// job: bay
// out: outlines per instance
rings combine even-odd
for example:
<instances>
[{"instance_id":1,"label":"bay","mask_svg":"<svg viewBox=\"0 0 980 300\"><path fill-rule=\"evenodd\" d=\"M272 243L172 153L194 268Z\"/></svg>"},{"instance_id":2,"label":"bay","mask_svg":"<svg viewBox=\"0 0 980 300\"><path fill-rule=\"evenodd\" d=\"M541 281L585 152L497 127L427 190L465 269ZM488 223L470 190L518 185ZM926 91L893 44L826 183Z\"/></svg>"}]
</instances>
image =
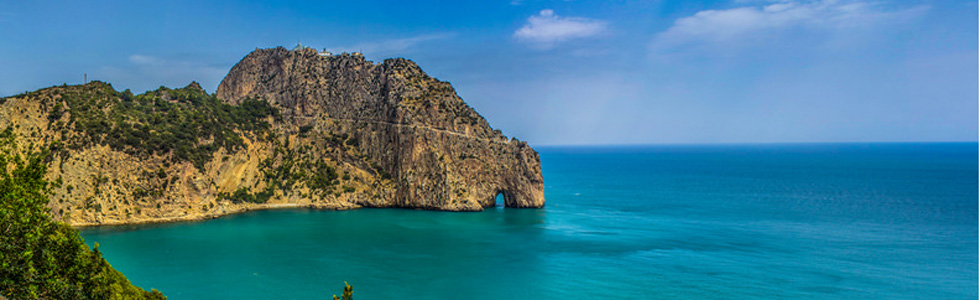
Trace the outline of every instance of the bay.
<instances>
[{"instance_id":1,"label":"bay","mask_svg":"<svg viewBox=\"0 0 980 300\"><path fill-rule=\"evenodd\" d=\"M978 143L883 143L869 144L694 145L607 147L540 147L547 203L545 209L491 209L473 214L394 209L365 209L346 211L284 210L257 211L201 222L91 228L81 231L89 245L97 241L107 260L138 286L159 289L172 299L328 299L342 291L344 280L352 284L357 299L662 299L976 299L978 295Z\"/></svg>"}]
</instances>

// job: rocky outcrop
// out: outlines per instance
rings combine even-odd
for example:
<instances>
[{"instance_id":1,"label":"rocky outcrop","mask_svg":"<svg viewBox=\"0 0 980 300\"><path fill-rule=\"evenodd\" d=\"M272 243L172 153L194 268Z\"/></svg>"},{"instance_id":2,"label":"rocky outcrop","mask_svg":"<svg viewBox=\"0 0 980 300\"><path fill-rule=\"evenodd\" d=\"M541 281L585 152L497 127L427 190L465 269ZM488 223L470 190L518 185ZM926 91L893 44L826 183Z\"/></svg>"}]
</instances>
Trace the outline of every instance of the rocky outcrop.
<instances>
[{"instance_id":1,"label":"rocky outcrop","mask_svg":"<svg viewBox=\"0 0 980 300\"><path fill-rule=\"evenodd\" d=\"M505 137L456 95L451 85L426 75L414 62L404 59L388 59L381 63L368 62L360 55L345 54L324 56L311 49L290 51L280 47L251 52L229 72L214 95L207 95L196 82L178 90L163 89L139 95L114 90L109 84L97 82L74 86L60 86L0 99L0 129L12 128L23 148L37 148L54 143L48 178L54 182L50 205L54 218L76 225L122 224L202 219L253 209L288 207L343 209L363 207L391 207L457 211L477 211L493 206L497 195L502 193L506 207L535 208L544 205L543 181L538 154L524 142Z\"/></svg>"},{"instance_id":2,"label":"rocky outcrop","mask_svg":"<svg viewBox=\"0 0 980 300\"><path fill-rule=\"evenodd\" d=\"M506 138L460 98L449 83L437 80L427 75L412 61L399 58L387 59L379 65L365 60L363 56L347 54L322 56L312 49L287 50L280 48L255 50L233 67L217 89L217 97L233 103L248 98L261 98L280 108L286 127L312 126L319 133L344 134L357 139L356 148L390 175L395 184L394 196L388 201L377 203L365 202L358 205L472 211L492 206L498 193L503 193L505 205L509 207L540 207L544 204L543 181L538 154L524 142Z\"/></svg>"}]
</instances>

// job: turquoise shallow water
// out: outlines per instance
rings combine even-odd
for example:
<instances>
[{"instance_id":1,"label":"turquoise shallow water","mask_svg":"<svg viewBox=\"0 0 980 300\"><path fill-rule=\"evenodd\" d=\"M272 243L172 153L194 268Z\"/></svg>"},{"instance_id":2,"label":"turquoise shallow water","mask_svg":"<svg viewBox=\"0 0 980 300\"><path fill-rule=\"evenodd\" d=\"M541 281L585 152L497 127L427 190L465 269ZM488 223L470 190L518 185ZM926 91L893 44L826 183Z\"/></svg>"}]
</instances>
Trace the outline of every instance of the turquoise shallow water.
<instances>
[{"instance_id":1,"label":"turquoise shallow water","mask_svg":"<svg viewBox=\"0 0 980 300\"><path fill-rule=\"evenodd\" d=\"M540 148L546 187L547 208L538 210L494 209L476 214L387 209L344 211L287 210L254 212L203 222L89 229L82 232L88 243L99 242L107 260L139 286L161 290L172 299L328 299L342 290L344 280L352 283L357 299L976 299L978 295L978 156L976 143L953 144L852 144Z\"/></svg>"}]
</instances>

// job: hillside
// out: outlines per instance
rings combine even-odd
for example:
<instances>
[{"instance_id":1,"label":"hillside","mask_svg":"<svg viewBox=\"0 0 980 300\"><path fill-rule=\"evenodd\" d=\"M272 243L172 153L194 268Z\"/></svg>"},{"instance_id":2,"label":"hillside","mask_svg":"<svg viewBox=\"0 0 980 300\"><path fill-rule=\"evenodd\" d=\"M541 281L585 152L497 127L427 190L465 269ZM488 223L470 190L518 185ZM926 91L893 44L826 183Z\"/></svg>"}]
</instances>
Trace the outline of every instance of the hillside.
<instances>
[{"instance_id":1,"label":"hillside","mask_svg":"<svg viewBox=\"0 0 980 300\"><path fill-rule=\"evenodd\" d=\"M351 54L324 56L309 48L292 51L280 48L254 50L233 68L214 94L208 94L195 83L179 89L162 88L139 95L117 90L107 83L93 82L82 85L53 87L0 99L0 129L9 127L25 149L55 142L48 178L55 183L49 205L55 218L74 225L120 224L209 218L250 209L281 207L310 207L326 209L346 209L362 207L392 207L458 211L478 211L494 205L495 195L503 193L507 207L540 207L544 205L542 177L537 153L523 142L503 136L456 95L451 85L428 76L415 63L404 59L389 59L377 64Z\"/></svg>"},{"instance_id":2,"label":"hillside","mask_svg":"<svg viewBox=\"0 0 980 300\"><path fill-rule=\"evenodd\" d=\"M93 249L89 249L75 229L63 223L53 222L47 211L48 191L54 184L44 179L47 172L47 162L51 157L47 146L35 151L18 148L11 129L0 131L0 299L167 299L157 290L147 291L135 286L104 259L96 243Z\"/></svg>"}]
</instances>

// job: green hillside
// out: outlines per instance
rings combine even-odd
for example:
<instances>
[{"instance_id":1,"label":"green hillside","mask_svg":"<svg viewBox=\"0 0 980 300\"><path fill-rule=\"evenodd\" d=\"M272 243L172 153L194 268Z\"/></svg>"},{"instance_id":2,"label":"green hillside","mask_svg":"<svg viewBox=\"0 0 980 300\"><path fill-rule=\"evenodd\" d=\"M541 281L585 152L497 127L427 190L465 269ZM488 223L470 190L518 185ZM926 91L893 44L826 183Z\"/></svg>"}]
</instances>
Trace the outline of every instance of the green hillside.
<instances>
[{"instance_id":1,"label":"green hillside","mask_svg":"<svg viewBox=\"0 0 980 300\"><path fill-rule=\"evenodd\" d=\"M88 247L75 229L63 223L53 221L47 212L48 193L53 183L44 180L50 150L34 151L22 151L16 147L13 132L9 128L0 133L0 295L13 299L167 299L158 290L146 291L133 285L119 272L112 268L101 255L97 244L93 250Z\"/></svg>"}]
</instances>

